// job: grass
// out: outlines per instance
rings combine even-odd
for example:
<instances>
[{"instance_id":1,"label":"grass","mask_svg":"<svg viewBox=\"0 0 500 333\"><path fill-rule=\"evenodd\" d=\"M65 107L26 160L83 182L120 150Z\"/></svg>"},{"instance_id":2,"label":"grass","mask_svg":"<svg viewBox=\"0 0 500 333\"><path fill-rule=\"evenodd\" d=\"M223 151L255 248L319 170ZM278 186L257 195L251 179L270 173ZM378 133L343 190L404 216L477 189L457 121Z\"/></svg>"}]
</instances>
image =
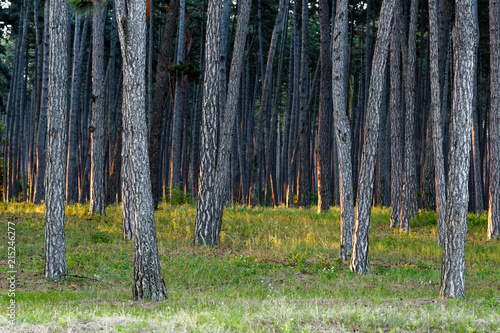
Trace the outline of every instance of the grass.
<instances>
[{"instance_id":1,"label":"grass","mask_svg":"<svg viewBox=\"0 0 500 333\"><path fill-rule=\"evenodd\" d=\"M339 211L337 207L327 213L317 214L315 209L253 208L234 206L225 210L220 245L213 248L193 247L193 234L196 209L194 205L162 205L155 215L162 268L170 299L160 303L131 302L133 273L133 243L121 241L121 209L115 206L107 207L107 217L89 215L87 205L73 205L66 208L67 265L69 273L98 278L114 285L71 277L56 283L43 280L43 256L44 240L43 207L24 203L0 204L1 254L1 274L5 277L7 270L7 221L16 222L17 278L17 294L16 331L51 332L81 331L118 332L224 332L228 331L273 332L391 332L422 331L485 332L500 331L500 242L486 242L486 216L469 215L466 253L466 300L440 300L439 294L441 251L436 242L436 216L434 212L422 212L412 221L410 235L388 228L390 209L373 208L370 236L371 273L363 276L350 273L348 264L338 260L339 244ZM0 306L5 310L10 300L6 296L7 282L5 278L0 281L2 296ZM0 312L0 331L7 326L6 310Z\"/></svg>"}]
</instances>

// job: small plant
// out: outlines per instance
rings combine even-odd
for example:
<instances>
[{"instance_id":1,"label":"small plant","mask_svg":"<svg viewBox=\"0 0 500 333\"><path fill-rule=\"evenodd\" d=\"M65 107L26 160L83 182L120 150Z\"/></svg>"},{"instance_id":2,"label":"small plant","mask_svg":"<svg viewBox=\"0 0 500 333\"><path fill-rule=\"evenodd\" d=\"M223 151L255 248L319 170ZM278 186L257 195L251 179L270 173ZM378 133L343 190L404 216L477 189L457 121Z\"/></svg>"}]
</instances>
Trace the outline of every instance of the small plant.
<instances>
[{"instance_id":1,"label":"small plant","mask_svg":"<svg viewBox=\"0 0 500 333\"><path fill-rule=\"evenodd\" d=\"M105 232L96 232L91 234L91 238L94 244L95 243L108 243L111 241L111 237L109 233Z\"/></svg>"}]
</instances>

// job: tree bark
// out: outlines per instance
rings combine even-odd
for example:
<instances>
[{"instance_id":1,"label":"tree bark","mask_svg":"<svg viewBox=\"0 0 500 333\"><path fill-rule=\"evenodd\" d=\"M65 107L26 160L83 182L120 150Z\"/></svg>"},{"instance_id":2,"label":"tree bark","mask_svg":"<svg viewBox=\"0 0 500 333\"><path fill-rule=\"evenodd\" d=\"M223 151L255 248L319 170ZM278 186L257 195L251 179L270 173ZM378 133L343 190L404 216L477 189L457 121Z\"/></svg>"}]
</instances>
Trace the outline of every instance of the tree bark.
<instances>
[{"instance_id":1,"label":"tree bark","mask_svg":"<svg viewBox=\"0 0 500 333\"><path fill-rule=\"evenodd\" d=\"M488 239L500 239L500 1L496 0L490 0L490 71L490 87L491 91L490 96L489 135L489 201L488 224L488 231L487 235Z\"/></svg>"},{"instance_id":2,"label":"tree bark","mask_svg":"<svg viewBox=\"0 0 500 333\"><path fill-rule=\"evenodd\" d=\"M439 48L439 38L438 21L439 9L438 0L429 0L429 33L430 53L429 57L430 65L431 101L432 130L435 174L436 204L438 223L438 244L443 245L444 229L444 223L446 208L446 188L444 163L443 142L441 106L441 89L439 65L440 54L448 52Z\"/></svg>"},{"instance_id":3,"label":"tree bark","mask_svg":"<svg viewBox=\"0 0 500 333\"><path fill-rule=\"evenodd\" d=\"M309 42L308 29L309 19L308 0L302 0L302 14L301 18L302 24L302 38L300 80L299 86L300 90L299 130L299 164L298 187L298 194L297 205L300 207L309 207L311 203L310 195L311 191L310 162L310 137L309 128L310 108L308 108L308 95L309 59L308 46Z\"/></svg>"},{"instance_id":4,"label":"tree bark","mask_svg":"<svg viewBox=\"0 0 500 333\"><path fill-rule=\"evenodd\" d=\"M411 0L410 21L408 36L408 44L403 46L403 66L405 93L405 101L406 105L405 122L404 170L403 175L402 206L401 205L400 229L409 232L410 228L410 220L416 212L417 202L417 188L416 169L415 146L415 116L416 108L415 101L416 85L415 81L416 57L416 39L417 27L418 5L418 0Z\"/></svg>"},{"instance_id":5,"label":"tree bark","mask_svg":"<svg viewBox=\"0 0 500 333\"><path fill-rule=\"evenodd\" d=\"M50 0L50 19L49 23L50 35L49 78L48 91L47 126L47 156L45 184L46 191L45 204L45 277L49 280L58 280L61 275L67 273L65 230L65 216L66 142L67 138L66 125L66 112L67 108L66 89L68 84L67 79L67 60L68 56L66 46L69 34L67 22L68 6L64 0Z\"/></svg>"},{"instance_id":6,"label":"tree bark","mask_svg":"<svg viewBox=\"0 0 500 333\"><path fill-rule=\"evenodd\" d=\"M347 96L349 78L348 77L348 0L337 0L334 32L332 36L333 49L332 56L332 95L334 115L334 127L337 145L339 170L339 179L340 201L341 219L340 256L343 260L347 261L352 250L352 241L354 221L354 206L351 157L351 137L349 119L347 115Z\"/></svg>"},{"instance_id":7,"label":"tree bark","mask_svg":"<svg viewBox=\"0 0 500 333\"><path fill-rule=\"evenodd\" d=\"M364 142L362 154L358 193L357 198L357 208L354 226L353 246L352 255L350 266L351 271L361 274L365 274L369 272L369 263L368 259L369 249L369 239L368 241L370 223L375 165L379 124L379 114L382 101L385 72L389 45L389 37L394 4L394 0L384 0L382 4L380 19L380 24L375 45L369 96L368 101L367 116L365 128Z\"/></svg>"},{"instance_id":8,"label":"tree bark","mask_svg":"<svg viewBox=\"0 0 500 333\"><path fill-rule=\"evenodd\" d=\"M448 186L445 222L445 234L441 274L440 297L449 298L465 297L465 244L467 228L468 178L470 163L471 135L471 127L474 92L474 80L476 61L476 49L478 41L477 4L474 0L464 0L456 3L455 18L455 25L452 33L454 66L453 95L451 118L449 168Z\"/></svg>"},{"instance_id":9,"label":"tree bark","mask_svg":"<svg viewBox=\"0 0 500 333\"><path fill-rule=\"evenodd\" d=\"M330 51L331 47L330 26L330 12L327 0L320 0L320 55L321 63L320 86L319 122L318 126L319 138L319 148L317 154L317 170L318 192L318 212L327 212L330 207L332 199L332 192L330 187L331 181L330 167L331 161L330 154L332 145L331 138L331 103L332 81L332 63Z\"/></svg>"},{"instance_id":10,"label":"tree bark","mask_svg":"<svg viewBox=\"0 0 500 333\"><path fill-rule=\"evenodd\" d=\"M135 252L134 257L134 275L133 296L134 300L147 300L160 301L167 298L167 292L163 278L159 258L156 233L147 147L146 104L146 84L145 80L146 54L146 2L139 0L116 0L116 11L123 62L123 105L122 112L124 141L123 145L125 153L124 164L129 171L133 225L133 235Z\"/></svg>"},{"instance_id":11,"label":"tree bark","mask_svg":"<svg viewBox=\"0 0 500 333\"><path fill-rule=\"evenodd\" d=\"M222 5L219 1L213 0L209 0L208 4L205 55L205 61L202 123L201 146L201 160L199 178L199 187L196 218L195 233L195 244L211 246L219 243L218 225L212 222L216 215L216 206L214 206L216 169L217 136L219 120L218 117L218 102L220 78L219 68L220 54L220 30L219 32L222 9Z\"/></svg>"},{"instance_id":12,"label":"tree bark","mask_svg":"<svg viewBox=\"0 0 500 333\"><path fill-rule=\"evenodd\" d=\"M105 198L104 175L105 161L104 163L105 135L105 117L104 110L105 102L104 79L104 36L105 20L103 4L101 0L94 1L93 23L92 32L93 39L92 60L92 80L93 84L92 91L92 118L89 130L91 133L91 175L90 208L90 212L105 216Z\"/></svg>"}]
</instances>

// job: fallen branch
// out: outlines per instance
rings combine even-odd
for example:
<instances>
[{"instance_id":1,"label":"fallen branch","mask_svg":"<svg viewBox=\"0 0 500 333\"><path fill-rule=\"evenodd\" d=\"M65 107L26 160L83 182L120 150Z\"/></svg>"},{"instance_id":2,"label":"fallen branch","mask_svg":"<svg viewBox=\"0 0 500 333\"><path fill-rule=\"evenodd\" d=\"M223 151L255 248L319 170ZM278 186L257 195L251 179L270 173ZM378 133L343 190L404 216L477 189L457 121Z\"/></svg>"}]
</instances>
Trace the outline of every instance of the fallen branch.
<instances>
[{"instance_id":1,"label":"fallen branch","mask_svg":"<svg viewBox=\"0 0 500 333\"><path fill-rule=\"evenodd\" d=\"M108 282L95 278L80 275L68 274L61 274L61 276L66 276L78 278L82 278L91 280L99 282L108 284L114 286L116 286L112 283Z\"/></svg>"}]
</instances>

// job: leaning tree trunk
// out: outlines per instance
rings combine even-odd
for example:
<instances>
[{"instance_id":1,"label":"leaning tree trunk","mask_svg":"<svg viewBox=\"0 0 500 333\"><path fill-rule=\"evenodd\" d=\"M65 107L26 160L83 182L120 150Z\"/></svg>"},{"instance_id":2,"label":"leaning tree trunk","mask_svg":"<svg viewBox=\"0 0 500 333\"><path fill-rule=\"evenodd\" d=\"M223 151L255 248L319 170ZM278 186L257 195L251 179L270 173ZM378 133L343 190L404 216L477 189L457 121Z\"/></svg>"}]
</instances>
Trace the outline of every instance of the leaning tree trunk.
<instances>
[{"instance_id":1,"label":"leaning tree trunk","mask_svg":"<svg viewBox=\"0 0 500 333\"><path fill-rule=\"evenodd\" d=\"M47 143L45 185L46 194L45 199L45 277L50 280L58 280L61 275L67 273L65 229L65 191L66 169L66 142L67 138L66 123L67 100L66 96L67 80L67 60L68 56L66 46L69 34L67 21L68 5L64 0L50 0L50 44L48 97L47 120Z\"/></svg>"},{"instance_id":2,"label":"leaning tree trunk","mask_svg":"<svg viewBox=\"0 0 500 333\"><path fill-rule=\"evenodd\" d=\"M369 262L368 258L369 240L368 241L370 223L375 165L379 125L379 115L383 96L383 92L385 73L389 43L389 37L394 4L394 0L384 0L382 4L379 29L375 46L366 119L365 130L358 189L356 218L354 225L353 247L350 268L352 272L364 274L369 272Z\"/></svg>"},{"instance_id":3,"label":"leaning tree trunk","mask_svg":"<svg viewBox=\"0 0 500 333\"><path fill-rule=\"evenodd\" d=\"M403 167L402 124L402 116L404 112L401 95L401 35L400 31L401 27L401 1L397 0L395 3L390 45L391 49L390 60L390 99L391 137L391 208L390 227L394 228L399 225L401 208L402 185L403 181L402 174Z\"/></svg>"},{"instance_id":4,"label":"leaning tree trunk","mask_svg":"<svg viewBox=\"0 0 500 333\"><path fill-rule=\"evenodd\" d=\"M435 175L436 205L438 224L438 244L443 245L444 229L444 221L446 209L446 191L444 161L442 124L441 121L442 117L441 112L441 86L439 78L439 54L446 51L439 48L438 16L439 12L438 0L429 0L429 25L430 73L431 95L431 107L433 143Z\"/></svg>"},{"instance_id":5,"label":"leaning tree trunk","mask_svg":"<svg viewBox=\"0 0 500 333\"><path fill-rule=\"evenodd\" d=\"M213 222L216 212L214 203L216 194L215 192L216 164L215 153L217 152L218 112L218 101L220 78L219 69L219 63L220 59L219 54L220 31L219 31L222 9L222 4L216 0L209 0L208 4L205 55L205 78L203 90L202 128L201 143L201 161L199 175L199 187L196 218L195 235L195 244L212 246L219 242L218 226Z\"/></svg>"},{"instance_id":6,"label":"leaning tree trunk","mask_svg":"<svg viewBox=\"0 0 500 333\"><path fill-rule=\"evenodd\" d=\"M416 213L417 197L416 162L415 153L415 113L416 107L415 103L416 81L415 83L416 47L417 19L418 13L418 0L411 0L410 23L408 35L408 44L403 46L403 57L404 61L403 70L404 74L406 110L405 119L405 136L403 186L400 225L400 229L409 232L410 226L410 218Z\"/></svg>"},{"instance_id":7,"label":"leaning tree trunk","mask_svg":"<svg viewBox=\"0 0 500 333\"><path fill-rule=\"evenodd\" d=\"M243 0L240 4L240 8L238 16L234 48L231 65L226 107L224 118L223 127L221 133L220 146L218 150L215 189L215 211L214 220L209 224L215 224L217 233L216 238L218 241L219 237L223 214L223 206L229 196L230 182L230 155L232 150L236 113L238 112L237 107L240 91L240 84L243 67L243 61L251 4L251 0Z\"/></svg>"},{"instance_id":8,"label":"leaning tree trunk","mask_svg":"<svg viewBox=\"0 0 500 333\"><path fill-rule=\"evenodd\" d=\"M104 160L105 138L105 119L104 110L105 102L104 79L104 37L105 20L103 4L101 0L94 1L93 23L92 32L93 39L92 60L92 78L93 82L92 93L92 119L89 128L91 135L91 180L90 203L90 211L105 216L105 201L104 170L105 164Z\"/></svg>"},{"instance_id":9,"label":"leaning tree trunk","mask_svg":"<svg viewBox=\"0 0 500 333\"><path fill-rule=\"evenodd\" d=\"M450 130L450 145L448 186L445 222L445 235L443 247L443 257L441 275L440 296L450 298L465 297L465 244L467 228L467 209L469 193L468 188L468 179L470 163L471 137L471 127L473 107L476 58L476 49L478 42L477 8L475 0L464 0L456 3L455 25L452 33L453 45L454 72L452 108Z\"/></svg>"},{"instance_id":10,"label":"leaning tree trunk","mask_svg":"<svg viewBox=\"0 0 500 333\"><path fill-rule=\"evenodd\" d=\"M162 274L159 258L156 233L147 147L146 102L145 62L146 58L146 2L139 0L116 0L116 11L123 62L123 104L122 113L124 138L123 143L124 151L127 155L123 160L125 166L129 166L130 185L133 226L133 236L135 252L134 259L134 275L133 296L134 300L147 300L160 301L167 298L167 292Z\"/></svg>"},{"instance_id":11,"label":"leaning tree trunk","mask_svg":"<svg viewBox=\"0 0 500 333\"><path fill-rule=\"evenodd\" d=\"M318 129L319 135L319 148L317 154L318 205L318 212L328 211L332 201L331 197L332 192L330 187L331 181L331 176L330 169L331 161L330 156L332 144L331 139L331 108L332 64L330 52L331 44L329 19L330 15L329 5L327 0L320 0L320 53L321 65L319 119Z\"/></svg>"},{"instance_id":12,"label":"leaning tree trunk","mask_svg":"<svg viewBox=\"0 0 500 333\"><path fill-rule=\"evenodd\" d=\"M489 194L488 233L488 239L500 239L500 2L497 0L490 0L490 62L491 70L490 74L491 104L489 119L489 163L490 167Z\"/></svg>"},{"instance_id":13,"label":"leaning tree trunk","mask_svg":"<svg viewBox=\"0 0 500 333\"><path fill-rule=\"evenodd\" d=\"M332 93L334 116L334 129L337 143L339 167L339 187L340 193L341 227L340 256L343 260L349 260L349 255L352 250L352 240L354 221L354 204L352 180L351 149L351 137L349 119L346 112L348 99L348 32L348 0L338 0L335 21L334 31L332 36L333 46L332 69Z\"/></svg>"}]
</instances>

